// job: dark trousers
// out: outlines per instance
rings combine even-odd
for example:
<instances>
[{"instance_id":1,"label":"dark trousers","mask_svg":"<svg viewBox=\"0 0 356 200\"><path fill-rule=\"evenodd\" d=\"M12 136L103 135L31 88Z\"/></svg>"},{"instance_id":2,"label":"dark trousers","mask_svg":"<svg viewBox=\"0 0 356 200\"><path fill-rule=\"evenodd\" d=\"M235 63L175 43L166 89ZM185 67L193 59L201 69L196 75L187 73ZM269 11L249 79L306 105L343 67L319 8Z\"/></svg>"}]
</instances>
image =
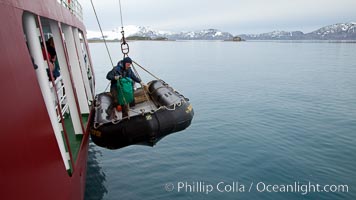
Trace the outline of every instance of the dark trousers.
<instances>
[{"instance_id":1,"label":"dark trousers","mask_svg":"<svg viewBox=\"0 0 356 200\"><path fill-rule=\"evenodd\" d=\"M124 104L126 105L121 105L122 111L122 118L127 117L128 117L129 108L129 104Z\"/></svg>"},{"instance_id":2,"label":"dark trousers","mask_svg":"<svg viewBox=\"0 0 356 200\"><path fill-rule=\"evenodd\" d=\"M111 89L110 87L110 91L113 101L112 106L115 107L118 105L118 101L117 97L118 93L117 94L117 89L112 87Z\"/></svg>"},{"instance_id":3,"label":"dark trousers","mask_svg":"<svg viewBox=\"0 0 356 200\"><path fill-rule=\"evenodd\" d=\"M118 102L117 94L118 96L117 89L115 88L110 88L110 92L112 96L113 100L113 102L111 106L114 108L112 109L117 109L115 108L119 105ZM129 107L131 106L135 106L135 101L133 100L134 101L129 104L121 105L122 111L122 118L127 117L129 114ZM113 111L114 113L114 110Z\"/></svg>"}]
</instances>

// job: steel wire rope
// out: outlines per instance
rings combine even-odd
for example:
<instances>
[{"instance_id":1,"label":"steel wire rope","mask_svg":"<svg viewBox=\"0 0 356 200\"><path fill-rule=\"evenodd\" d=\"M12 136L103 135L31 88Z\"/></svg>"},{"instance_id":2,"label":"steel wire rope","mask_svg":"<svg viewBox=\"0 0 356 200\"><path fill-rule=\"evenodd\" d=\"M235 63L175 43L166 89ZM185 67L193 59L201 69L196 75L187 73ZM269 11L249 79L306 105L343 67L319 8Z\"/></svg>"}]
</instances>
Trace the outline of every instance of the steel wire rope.
<instances>
[{"instance_id":1,"label":"steel wire rope","mask_svg":"<svg viewBox=\"0 0 356 200\"><path fill-rule=\"evenodd\" d=\"M111 63L112 67L114 67L113 61L108 47L107 44L106 40L104 36L103 32L98 16L94 5L92 0L90 0L92 6L96 19L98 25L102 36L102 38L104 42L106 49L108 55ZM104 90L105 91L107 90L110 84L111 83L108 83Z\"/></svg>"},{"instance_id":2,"label":"steel wire rope","mask_svg":"<svg viewBox=\"0 0 356 200\"><path fill-rule=\"evenodd\" d=\"M129 50L129 46L124 35L124 31L123 16L121 1L122 0L119 0L120 17L121 23L121 35L122 33L121 42L122 40L121 45L121 51L123 54L124 59L127 55L128 57Z\"/></svg>"},{"instance_id":3,"label":"steel wire rope","mask_svg":"<svg viewBox=\"0 0 356 200\"><path fill-rule=\"evenodd\" d=\"M107 45L106 39L105 39L101 25L96 12L95 7L92 0L90 0L95 16L100 30L103 40L104 41L107 52L112 65L113 66L114 66L110 52Z\"/></svg>"}]
</instances>

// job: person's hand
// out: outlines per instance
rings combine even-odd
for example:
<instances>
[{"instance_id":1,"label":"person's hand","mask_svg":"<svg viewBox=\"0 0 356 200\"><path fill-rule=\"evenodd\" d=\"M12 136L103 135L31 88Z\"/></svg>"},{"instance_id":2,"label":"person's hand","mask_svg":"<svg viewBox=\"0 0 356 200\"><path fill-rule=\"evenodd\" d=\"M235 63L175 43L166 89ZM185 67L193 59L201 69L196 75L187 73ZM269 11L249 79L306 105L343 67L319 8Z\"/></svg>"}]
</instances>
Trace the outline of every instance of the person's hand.
<instances>
[{"instance_id":1,"label":"person's hand","mask_svg":"<svg viewBox=\"0 0 356 200\"><path fill-rule=\"evenodd\" d=\"M141 84L144 90L147 91L148 91L148 87L145 83L141 82Z\"/></svg>"},{"instance_id":2,"label":"person's hand","mask_svg":"<svg viewBox=\"0 0 356 200\"><path fill-rule=\"evenodd\" d=\"M115 80L119 80L121 78L120 74L119 76L114 76L114 78Z\"/></svg>"}]
</instances>

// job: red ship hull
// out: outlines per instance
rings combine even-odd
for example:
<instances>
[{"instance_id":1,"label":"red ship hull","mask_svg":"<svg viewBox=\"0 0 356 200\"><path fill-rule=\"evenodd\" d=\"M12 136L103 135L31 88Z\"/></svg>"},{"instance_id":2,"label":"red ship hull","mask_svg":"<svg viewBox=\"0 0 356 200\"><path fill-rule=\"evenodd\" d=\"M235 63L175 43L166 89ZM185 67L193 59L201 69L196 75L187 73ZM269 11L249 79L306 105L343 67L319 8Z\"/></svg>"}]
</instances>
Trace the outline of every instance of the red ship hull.
<instances>
[{"instance_id":1,"label":"red ship hull","mask_svg":"<svg viewBox=\"0 0 356 200\"><path fill-rule=\"evenodd\" d=\"M88 150L88 134L87 130L88 124L83 124L84 130L78 154L73 167L73 173L69 175L64 165L53 130L33 65L24 37L23 18L23 13L27 12L76 27L85 33L85 28L82 22L78 19L67 9L60 5L57 1L39 0L0 0L0 23L2 27L0 34L0 60L1 64L0 71L0 81L1 100L0 107L1 113L0 117L1 125L0 141L1 161L0 166L1 190L1 199L73 199L84 199Z\"/></svg>"}]
</instances>

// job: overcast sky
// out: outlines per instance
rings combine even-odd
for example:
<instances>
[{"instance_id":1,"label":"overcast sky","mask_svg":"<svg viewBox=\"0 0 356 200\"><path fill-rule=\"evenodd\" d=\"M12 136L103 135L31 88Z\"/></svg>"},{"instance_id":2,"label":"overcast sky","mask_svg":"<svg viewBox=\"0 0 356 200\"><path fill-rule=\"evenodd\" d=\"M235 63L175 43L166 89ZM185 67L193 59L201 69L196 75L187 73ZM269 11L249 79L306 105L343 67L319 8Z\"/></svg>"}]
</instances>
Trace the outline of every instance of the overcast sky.
<instances>
[{"instance_id":1,"label":"overcast sky","mask_svg":"<svg viewBox=\"0 0 356 200\"><path fill-rule=\"evenodd\" d=\"M213 28L229 32L235 35L247 33L262 33L277 30L292 31L299 30L307 33L327 25L346 22L356 22L356 0L214 0L121 0L124 26L131 25L148 26L157 30L174 31L192 31ZM97 13L103 29L108 31L121 26L120 15L119 0L93 0ZM90 1L91 0L78 0L82 4L84 15L84 22L88 30L94 31L99 30Z\"/></svg>"}]
</instances>

